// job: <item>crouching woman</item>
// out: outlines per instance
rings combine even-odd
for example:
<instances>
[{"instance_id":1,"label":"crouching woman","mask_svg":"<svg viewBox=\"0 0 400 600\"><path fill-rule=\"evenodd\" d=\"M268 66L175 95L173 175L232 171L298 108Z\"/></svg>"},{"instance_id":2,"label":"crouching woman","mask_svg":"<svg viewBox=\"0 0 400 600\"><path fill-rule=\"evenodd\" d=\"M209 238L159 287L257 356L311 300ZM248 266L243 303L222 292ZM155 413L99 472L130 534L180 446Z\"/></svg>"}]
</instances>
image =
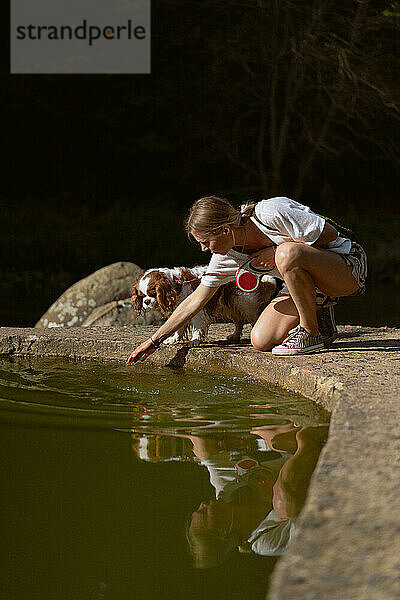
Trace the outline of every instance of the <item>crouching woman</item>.
<instances>
[{"instance_id":1,"label":"crouching woman","mask_svg":"<svg viewBox=\"0 0 400 600\"><path fill-rule=\"evenodd\" d=\"M251 336L252 346L261 351L271 350L274 355L282 356L317 352L333 341L337 335L333 317L333 305L338 297L358 295L364 292L367 269L367 258L363 248L335 226L306 206L288 198L279 197L246 204L238 211L225 199L211 196L198 199L191 208L185 222L186 233L198 242L204 252L210 251L212 255L207 272L194 292L180 304L169 318L153 335L134 350L128 358L128 363L142 361L159 347L161 342L187 323L203 308L220 286L234 280L237 269L251 257L253 267L266 270L271 275L282 279L283 286L277 297L265 308L253 328Z\"/></svg>"}]
</instances>

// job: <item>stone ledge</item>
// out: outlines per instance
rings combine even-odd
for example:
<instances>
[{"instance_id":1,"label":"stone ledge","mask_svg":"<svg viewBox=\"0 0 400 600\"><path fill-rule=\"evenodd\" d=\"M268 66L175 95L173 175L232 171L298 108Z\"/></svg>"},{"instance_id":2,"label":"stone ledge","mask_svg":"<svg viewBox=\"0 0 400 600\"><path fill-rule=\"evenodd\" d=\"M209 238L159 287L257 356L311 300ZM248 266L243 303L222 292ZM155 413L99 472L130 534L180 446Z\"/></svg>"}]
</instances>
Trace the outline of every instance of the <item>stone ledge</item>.
<instances>
[{"instance_id":1,"label":"stone ledge","mask_svg":"<svg viewBox=\"0 0 400 600\"><path fill-rule=\"evenodd\" d=\"M400 330L391 328L363 328L356 326L339 327L341 337L332 348L317 354L286 358L260 353L249 347L249 341L227 346L222 340L231 329L225 325L213 325L210 331L210 342L199 347L176 346L164 348L151 356L148 361L155 365L194 368L204 371L246 374L259 381L303 394L332 412L330 433L313 476L306 505L300 517L296 536L290 549L278 565L273 577L270 600L377 599L396 599L400 597L400 525L400 435L398 431L400 408L398 400L400 388ZM154 327L53 329L46 330L34 329L0 328L0 354L4 356L57 356L76 359L125 360L135 345L155 331Z\"/></svg>"}]
</instances>

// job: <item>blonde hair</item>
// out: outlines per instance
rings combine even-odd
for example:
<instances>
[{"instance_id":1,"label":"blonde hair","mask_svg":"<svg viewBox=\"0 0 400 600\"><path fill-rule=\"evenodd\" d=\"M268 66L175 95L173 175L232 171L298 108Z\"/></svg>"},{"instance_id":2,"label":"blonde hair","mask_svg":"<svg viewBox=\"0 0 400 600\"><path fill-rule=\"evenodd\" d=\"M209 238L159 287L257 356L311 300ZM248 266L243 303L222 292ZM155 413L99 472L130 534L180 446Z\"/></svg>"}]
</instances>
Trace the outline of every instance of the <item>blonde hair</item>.
<instances>
[{"instance_id":1,"label":"blonde hair","mask_svg":"<svg viewBox=\"0 0 400 600\"><path fill-rule=\"evenodd\" d=\"M252 200L250 200L245 203L241 205L240 210L242 217L246 219L250 217L254 210L254 209L257 204L257 202Z\"/></svg>"},{"instance_id":2,"label":"blonde hair","mask_svg":"<svg viewBox=\"0 0 400 600\"><path fill-rule=\"evenodd\" d=\"M224 225L239 226L242 224L242 213L233 207L227 199L221 198L214 196L207 196L199 199L192 205L185 220L185 230L188 236L194 233L201 235L207 235L217 233Z\"/></svg>"},{"instance_id":3,"label":"blonde hair","mask_svg":"<svg viewBox=\"0 0 400 600\"><path fill-rule=\"evenodd\" d=\"M215 532L204 528L191 531L188 527L187 532L187 539L195 568L204 569L215 567L224 563L231 552L238 548L240 541L237 534L232 534L225 538L220 536Z\"/></svg>"}]
</instances>

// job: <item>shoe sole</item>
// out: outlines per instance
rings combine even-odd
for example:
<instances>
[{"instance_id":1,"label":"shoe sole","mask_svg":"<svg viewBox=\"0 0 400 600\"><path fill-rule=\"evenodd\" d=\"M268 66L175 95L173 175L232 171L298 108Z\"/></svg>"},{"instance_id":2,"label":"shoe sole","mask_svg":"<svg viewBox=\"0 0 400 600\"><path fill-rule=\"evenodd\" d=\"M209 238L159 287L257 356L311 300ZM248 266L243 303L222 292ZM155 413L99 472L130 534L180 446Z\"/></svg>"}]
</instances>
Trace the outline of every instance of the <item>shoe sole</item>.
<instances>
[{"instance_id":1,"label":"shoe sole","mask_svg":"<svg viewBox=\"0 0 400 600\"><path fill-rule=\"evenodd\" d=\"M278 356L285 356L305 354L309 354L317 352L324 349L324 344L322 343L310 348L299 349L301 348L295 349L297 348L289 349L285 348L279 349L279 347L272 348L272 354Z\"/></svg>"}]
</instances>

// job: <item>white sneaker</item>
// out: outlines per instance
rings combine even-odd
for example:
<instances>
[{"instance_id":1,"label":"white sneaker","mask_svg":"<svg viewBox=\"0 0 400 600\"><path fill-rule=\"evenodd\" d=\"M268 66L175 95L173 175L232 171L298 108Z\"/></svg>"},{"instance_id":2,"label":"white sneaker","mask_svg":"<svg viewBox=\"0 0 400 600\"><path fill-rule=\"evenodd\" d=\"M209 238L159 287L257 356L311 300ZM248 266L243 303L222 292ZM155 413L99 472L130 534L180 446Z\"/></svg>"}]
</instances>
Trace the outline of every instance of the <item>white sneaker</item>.
<instances>
[{"instance_id":1,"label":"white sneaker","mask_svg":"<svg viewBox=\"0 0 400 600\"><path fill-rule=\"evenodd\" d=\"M299 325L290 331L287 337L280 345L276 346L272 349L272 354L280 356L294 355L312 353L316 352L324 348L323 338L319 332L316 336L312 336L312 335Z\"/></svg>"}]
</instances>

